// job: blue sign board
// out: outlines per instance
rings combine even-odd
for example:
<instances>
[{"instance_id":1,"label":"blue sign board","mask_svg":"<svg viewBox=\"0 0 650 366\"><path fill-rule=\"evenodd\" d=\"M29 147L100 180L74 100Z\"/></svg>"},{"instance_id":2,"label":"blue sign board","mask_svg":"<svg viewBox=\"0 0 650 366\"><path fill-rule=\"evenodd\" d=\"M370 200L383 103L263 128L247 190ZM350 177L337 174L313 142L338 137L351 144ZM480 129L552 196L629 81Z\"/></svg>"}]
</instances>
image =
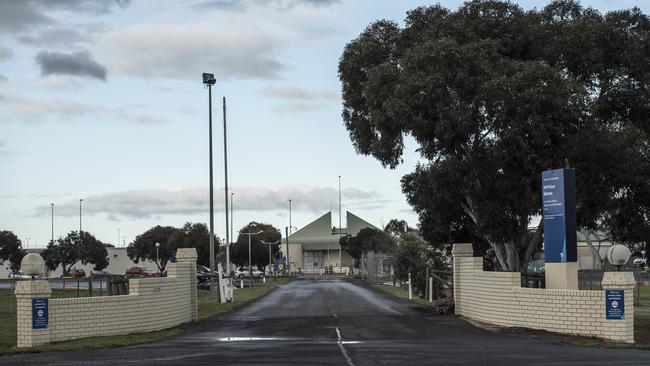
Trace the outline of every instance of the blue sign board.
<instances>
[{"instance_id":1,"label":"blue sign board","mask_svg":"<svg viewBox=\"0 0 650 366\"><path fill-rule=\"evenodd\" d=\"M577 258L576 208L575 185L575 171L571 169L559 169L542 172L542 197L544 228L544 250L545 262L553 263L576 262Z\"/></svg>"},{"instance_id":2,"label":"blue sign board","mask_svg":"<svg viewBox=\"0 0 650 366\"><path fill-rule=\"evenodd\" d=\"M274 267L274 271L278 272L282 272L286 271L286 258L284 257L282 258L276 258L275 260Z\"/></svg>"},{"instance_id":3,"label":"blue sign board","mask_svg":"<svg viewBox=\"0 0 650 366\"><path fill-rule=\"evenodd\" d=\"M605 290L606 310L606 320L624 320L624 290Z\"/></svg>"},{"instance_id":4,"label":"blue sign board","mask_svg":"<svg viewBox=\"0 0 650 366\"><path fill-rule=\"evenodd\" d=\"M48 310L49 300L46 298L32 298L32 329L43 329L48 328Z\"/></svg>"}]
</instances>

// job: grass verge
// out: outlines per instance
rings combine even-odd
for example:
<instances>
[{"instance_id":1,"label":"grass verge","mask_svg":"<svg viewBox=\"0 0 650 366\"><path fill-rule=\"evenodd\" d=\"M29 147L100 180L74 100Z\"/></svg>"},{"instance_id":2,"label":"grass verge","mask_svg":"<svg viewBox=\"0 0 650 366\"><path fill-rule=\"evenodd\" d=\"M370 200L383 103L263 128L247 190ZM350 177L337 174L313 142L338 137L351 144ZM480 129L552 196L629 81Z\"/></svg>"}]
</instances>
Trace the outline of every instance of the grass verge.
<instances>
[{"instance_id":1,"label":"grass verge","mask_svg":"<svg viewBox=\"0 0 650 366\"><path fill-rule=\"evenodd\" d=\"M181 335L192 324L186 324L164 330L123 335L86 338L62 342L53 343L49 345L23 349L16 348L16 308L15 297L11 290L0 289L0 355L20 353L32 353L58 351L73 351L120 347L163 341ZM233 303L220 304L217 297L210 297L208 290L198 289L197 304L199 322L210 318L236 310L250 302L273 291L277 286L287 283L290 279L278 277L275 281L271 280L265 283L255 283L253 288L236 289ZM71 297L76 297L76 289L64 294L61 290L53 291L52 298Z\"/></svg>"},{"instance_id":2,"label":"grass verge","mask_svg":"<svg viewBox=\"0 0 650 366\"><path fill-rule=\"evenodd\" d=\"M402 299L409 300L408 289L406 289L396 286L378 285L374 285L374 287L383 291L391 294ZM430 303L425 299L418 296L414 293L410 301L419 305L436 309L437 308L435 303Z\"/></svg>"}]
</instances>

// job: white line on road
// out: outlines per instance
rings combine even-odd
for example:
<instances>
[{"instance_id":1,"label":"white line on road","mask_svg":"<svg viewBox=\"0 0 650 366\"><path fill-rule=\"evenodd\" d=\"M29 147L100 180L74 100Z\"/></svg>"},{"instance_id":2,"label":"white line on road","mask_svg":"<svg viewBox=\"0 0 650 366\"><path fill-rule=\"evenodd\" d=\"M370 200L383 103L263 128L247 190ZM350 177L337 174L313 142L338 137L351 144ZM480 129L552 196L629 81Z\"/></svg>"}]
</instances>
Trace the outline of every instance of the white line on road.
<instances>
[{"instance_id":1,"label":"white line on road","mask_svg":"<svg viewBox=\"0 0 650 366\"><path fill-rule=\"evenodd\" d=\"M344 347L343 348L343 343L340 331L338 327L336 327L336 331L338 339L338 345L348 365L349 366L355 366L355 365L352 360L347 353Z\"/></svg>"}]
</instances>

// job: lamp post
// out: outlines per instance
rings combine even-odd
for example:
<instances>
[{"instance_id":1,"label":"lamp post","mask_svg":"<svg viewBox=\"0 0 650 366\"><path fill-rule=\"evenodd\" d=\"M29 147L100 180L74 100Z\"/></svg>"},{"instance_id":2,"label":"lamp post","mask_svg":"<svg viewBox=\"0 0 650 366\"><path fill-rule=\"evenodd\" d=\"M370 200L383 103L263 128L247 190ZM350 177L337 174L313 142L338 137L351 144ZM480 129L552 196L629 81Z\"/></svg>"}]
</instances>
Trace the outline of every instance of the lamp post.
<instances>
[{"instance_id":1,"label":"lamp post","mask_svg":"<svg viewBox=\"0 0 650 366\"><path fill-rule=\"evenodd\" d=\"M160 266L159 255L159 251L160 243L158 242L155 243L156 251L156 261L159 269L159 273L161 271Z\"/></svg>"},{"instance_id":2,"label":"lamp post","mask_svg":"<svg viewBox=\"0 0 650 366\"><path fill-rule=\"evenodd\" d=\"M51 242L54 243L54 203L51 203Z\"/></svg>"},{"instance_id":3,"label":"lamp post","mask_svg":"<svg viewBox=\"0 0 650 366\"><path fill-rule=\"evenodd\" d=\"M210 234L209 241L210 249L209 247L210 263L210 271L211 277L215 270L214 245L214 224L213 201L213 165L212 158L213 160L212 147L212 106L211 87L217 82L213 74L207 73L203 73L202 76L204 85L208 88L209 93L209 211L209 226ZM214 282L210 276L210 295L215 296Z\"/></svg>"},{"instance_id":4,"label":"lamp post","mask_svg":"<svg viewBox=\"0 0 650 366\"><path fill-rule=\"evenodd\" d=\"M339 272L341 272L342 266L342 250L340 244L341 238L342 220L341 199L341 177L340 175L338 176L339 180L339 231Z\"/></svg>"},{"instance_id":5,"label":"lamp post","mask_svg":"<svg viewBox=\"0 0 650 366\"><path fill-rule=\"evenodd\" d=\"M230 199L230 208L231 212L230 217L230 231L231 237L230 235L231 242L226 242L226 263L228 278L230 278L230 246L232 241L234 241L234 236L233 225L234 227L233 221L234 223L233 214L234 210L233 201L234 192L231 192Z\"/></svg>"},{"instance_id":6,"label":"lamp post","mask_svg":"<svg viewBox=\"0 0 650 366\"><path fill-rule=\"evenodd\" d=\"M83 199L79 199L79 211L80 215L79 220L79 232L81 238L82 226L82 205Z\"/></svg>"},{"instance_id":7,"label":"lamp post","mask_svg":"<svg viewBox=\"0 0 650 366\"><path fill-rule=\"evenodd\" d=\"M272 257L272 251L271 253L272 245L274 245L280 243L280 241L279 240L275 242L271 243L266 242L262 240L260 240L262 243L268 245L269 249L269 275L271 271Z\"/></svg>"},{"instance_id":8,"label":"lamp post","mask_svg":"<svg viewBox=\"0 0 650 366\"><path fill-rule=\"evenodd\" d=\"M117 240L118 238L116 245L116 247L119 247L120 235L120 228L117 228Z\"/></svg>"},{"instance_id":9,"label":"lamp post","mask_svg":"<svg viewBox=\"0 0 650 366\"><path fill-rule=\"evenodd\" d=\"M249 287L252 288L252 266L251 245L251 236L254 235L258 235L264 232L261 229L259 232L253 233L242 233L240 234L248 235L248 252L249 262L248 266L249 270Z\"/></svg>"}]
</instances>

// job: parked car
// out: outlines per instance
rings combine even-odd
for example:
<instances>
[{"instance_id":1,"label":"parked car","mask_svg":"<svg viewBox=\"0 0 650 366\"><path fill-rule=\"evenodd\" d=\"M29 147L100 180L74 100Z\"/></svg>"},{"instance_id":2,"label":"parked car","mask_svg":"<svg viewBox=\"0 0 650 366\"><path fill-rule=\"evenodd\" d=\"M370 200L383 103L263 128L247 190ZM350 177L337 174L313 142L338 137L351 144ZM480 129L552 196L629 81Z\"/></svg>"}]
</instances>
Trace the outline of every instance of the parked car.
<instances>
[{"instance_id":1,"label":"parked car","mask_svg":"<svg viewBox=\"0 0 650 366\"><path fill-rule=\"evenodd\" d=\"M235 277L240 278L240 279L247 278L250 276L250 272L247 267L241 267L235 271ZM264 272L261 271L256 268L253 268L252 273L253 278L261 278L265 276Z\"/></svg>"},{"instance_id":2,"label":"parked car","mask_svg":"<svg viewBox=\"0 0 650 366\"><path fill-rule=\"evenodd\" d=\"M128 277L154 277L156 276L156 272L148 268L140 266L132 266L125 272L125 276Z\"/></svg>"},{"instance_id":3,"label":"parked car","mask_svg":"<svg viewBox=\"0 0 650 366\"><path fill-rule=\"evenodd\" d=\"M9 279L22 280L27 280L31 279L31 276L28 275L21 271L16 271L18 270L10 272L8 277Z\"/></svg>"},{"instance_id":4,"label":"parked car","mask_svg":"<svg viewBox=\"0 0 650 366\"><path fill-rule=\"evenodd\" d=\"M635 257L633 260L633 264L637 267L643 268L647 266L647 259L642 257Z\"/></svg>"},{"instance_id":5,"label":"parked car","mask_svg":"<svg viewBox=\"0 0 650 366\"><path fill-rule=\"evenodd\" d=\"M197 265L196 267L197 284L201 285L208 282L209 281L210 269L202 265L198 264Z\"/></svg>"},{"instance_id":6,"label":"parked car","mask_svg":"<svg viewBox=\"0 0 650 366\"><path fill-rule=\"evenodd\" d=\"M86 277L86 274L84 270L82 269L73 268L66 274L62 275L61 278L81 278Z\"/></svg>"}]
</instances>

